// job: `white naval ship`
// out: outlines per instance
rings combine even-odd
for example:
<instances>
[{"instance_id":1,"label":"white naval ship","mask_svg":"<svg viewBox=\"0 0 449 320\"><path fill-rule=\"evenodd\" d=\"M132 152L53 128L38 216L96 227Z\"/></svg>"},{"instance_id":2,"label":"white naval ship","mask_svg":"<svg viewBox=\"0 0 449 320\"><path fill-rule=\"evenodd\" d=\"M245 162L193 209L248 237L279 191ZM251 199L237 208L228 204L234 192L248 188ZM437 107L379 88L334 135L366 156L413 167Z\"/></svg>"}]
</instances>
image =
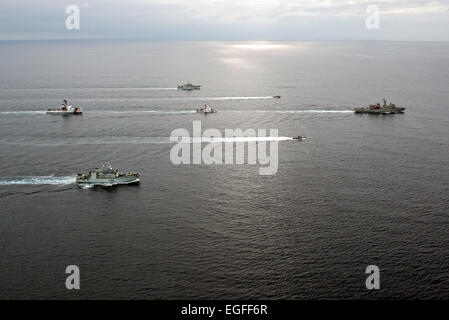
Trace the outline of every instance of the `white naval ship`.
<instances>
[{"instance_id":1,"label":"white naval ship","mask_svg":"<svg viewBox=\"0 0 449 320\"><path fill-rule=\"evenodd\" d=\"M69 105L67 100L65 99L64 99L62 104L61 107L47 109L46 113L48 114L65 115L78 115L82 114L82 112L80 108L76 106Z\"/></svg>"}]
</instances>

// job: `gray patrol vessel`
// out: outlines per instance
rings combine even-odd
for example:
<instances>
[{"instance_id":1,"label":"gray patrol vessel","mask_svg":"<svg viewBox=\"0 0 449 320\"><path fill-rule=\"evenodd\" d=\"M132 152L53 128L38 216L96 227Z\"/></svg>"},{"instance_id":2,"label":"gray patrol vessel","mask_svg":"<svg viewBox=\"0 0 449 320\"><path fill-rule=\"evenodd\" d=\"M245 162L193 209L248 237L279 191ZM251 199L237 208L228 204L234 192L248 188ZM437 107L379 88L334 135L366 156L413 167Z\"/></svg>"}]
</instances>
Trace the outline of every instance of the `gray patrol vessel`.
<instances>
[{"instance_id":1,"label":"gray patrol vessel","mask_svg":"<svg viewBox=\"0 0 449 320\"><path fill-rule=\"evenodd\" d=\"M189 91L194 90L199 90L201 89L201 85L195 85L189 82L187 83L182 85L178 85L177 89L178 88L180 90L185 90Z\"/></svg>"},{"instance_id":2,"label":"gray patrol vessel","mask_svg":"<svg viewBox=\"0 0 449 320\"><path fill-rule=\"evenodd\" d=\"M355 113L360 114L364 113L373 114L393 114L404 113L405 107L398 107L394 104L390 103L388 106L385 99L383 99L383 106L382 106L378 103L374 105L370 105L369 107L362 107L356 108L354 109Z\"/></svg>"},{"instance_id":3,"label":"gray patrol vessel","mask_svg":"<svg viewBox=\"0 0 449 320\"><path fill-rule=\"evenodd\" d=\"M78 174L76 178L76 183L80 185L95 185L110 186L124 184L128 184L139 183L140 179L139 180L140 175L137 173L124 173L120 172L116 169L112 168L109 164L104 164L101 168L97 168L87 174Z\"/></svg>"}]
</instances>

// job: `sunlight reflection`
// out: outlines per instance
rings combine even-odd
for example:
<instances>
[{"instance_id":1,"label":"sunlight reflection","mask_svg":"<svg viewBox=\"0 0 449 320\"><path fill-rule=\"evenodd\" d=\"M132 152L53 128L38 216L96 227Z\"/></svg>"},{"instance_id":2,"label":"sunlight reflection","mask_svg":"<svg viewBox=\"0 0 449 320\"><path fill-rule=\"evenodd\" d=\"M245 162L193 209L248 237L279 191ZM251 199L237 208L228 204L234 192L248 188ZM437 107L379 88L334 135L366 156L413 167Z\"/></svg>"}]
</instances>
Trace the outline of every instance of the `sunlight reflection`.
<instances>
[{"instance_id":1,"label":"sunlight reflection","mask_svg":"<svg viewBox=\"0 0 449 320\"><path fill-rule=\"evenodd\" d=\"M244 59L240 58L222 58L221 61L228 64L243 66L248 66L248 61Z\"/></svg>"},{"instance_id":2,"label":"sunlight reflection","mask_svg":"<svg viewBox=\"0 0 449 320\"><path fill-rule=\"evenodd\" d=\"M266 42L249 42L251 43L234 44L229 46L232 48L240 49L255 50L269 50L280 49L284 49L288 47L287 45L274 43Z\"/></svg>"}]
</instances>

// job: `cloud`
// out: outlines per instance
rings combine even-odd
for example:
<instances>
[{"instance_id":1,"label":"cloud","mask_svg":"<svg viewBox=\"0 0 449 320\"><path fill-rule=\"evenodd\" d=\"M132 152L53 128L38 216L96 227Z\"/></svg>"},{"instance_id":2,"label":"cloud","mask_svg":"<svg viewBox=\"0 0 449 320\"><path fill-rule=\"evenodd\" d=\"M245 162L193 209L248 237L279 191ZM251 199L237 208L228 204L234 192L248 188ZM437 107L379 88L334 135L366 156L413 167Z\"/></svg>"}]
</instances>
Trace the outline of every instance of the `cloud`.
<instances>
[{"instance_id":1,"label":"cloud","mask_svg":"<svg viewBox=\"0 0 449 320\"><path fill-rule=\"evenodd\" d=\"M390 34L397 34L396 30L402 30L402 39L409 39L421 33L421 37L449 39L449 0L275 0L92 0L21 0L0 0L0 35L12 37L16 34L35 34L37 38L43 35L61 35L68 38L75 37L86 37L172 39L255 39L275 38L284 39L307 38L311 35L316 38L335 38L338 32L341 38L388 38ZM375 5L379 7L383 26L389 26L376 33L367 33L364 27L367 5ZM65 7L71 4L79 5L81 12L81 29L71 33L64 29ZM436 27L439 32L432 32Z\"/></svg>"}]
</instances>

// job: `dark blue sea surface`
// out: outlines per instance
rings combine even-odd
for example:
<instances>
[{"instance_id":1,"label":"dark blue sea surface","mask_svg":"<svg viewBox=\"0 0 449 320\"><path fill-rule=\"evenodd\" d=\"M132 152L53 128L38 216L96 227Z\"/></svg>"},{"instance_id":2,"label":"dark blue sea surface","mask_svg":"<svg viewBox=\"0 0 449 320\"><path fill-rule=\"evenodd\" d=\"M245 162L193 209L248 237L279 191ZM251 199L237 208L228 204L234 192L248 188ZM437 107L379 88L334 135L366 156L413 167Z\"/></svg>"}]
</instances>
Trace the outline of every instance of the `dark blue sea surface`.
<instances>
[{"instance_id":1,"label":"dark blue sea surface","mask_svg":"<svg viewBox=\"0 0 449 320\"><path fill-rule=\"evenodd\" d=\"M69 298L196 299L342 299L361 298L428 299L449 297L449 163L449 43L427 42L166 42L120 41L2 41L0 47L0 298L61 299ZM168 137L174 129L184 128L191 132L193 120L201 120L202 129L278 129L280 137L307 136L307 141L279 141L279 168L275 175L259 176L259 165L174 165L170 160L171 144ZM73 183L77 173L86 172L106 161L122 170L141 172L141 185L82 189ZM408 109L401 115L355 115L351 108L381 101L382 97ZM41 111L60 104L64 97L85 111L81 116L50 116ZM74 264L81 268L81 290L71 292L65 288L65 267ZM381 269L381 290L366 290L366 266L375 264ZM206 103L219 109L217 114L203 115L191 112ZM176 90L176 86L189 81L203 86L201 90L189 92Z\"/></svg>"}]
</instances>

